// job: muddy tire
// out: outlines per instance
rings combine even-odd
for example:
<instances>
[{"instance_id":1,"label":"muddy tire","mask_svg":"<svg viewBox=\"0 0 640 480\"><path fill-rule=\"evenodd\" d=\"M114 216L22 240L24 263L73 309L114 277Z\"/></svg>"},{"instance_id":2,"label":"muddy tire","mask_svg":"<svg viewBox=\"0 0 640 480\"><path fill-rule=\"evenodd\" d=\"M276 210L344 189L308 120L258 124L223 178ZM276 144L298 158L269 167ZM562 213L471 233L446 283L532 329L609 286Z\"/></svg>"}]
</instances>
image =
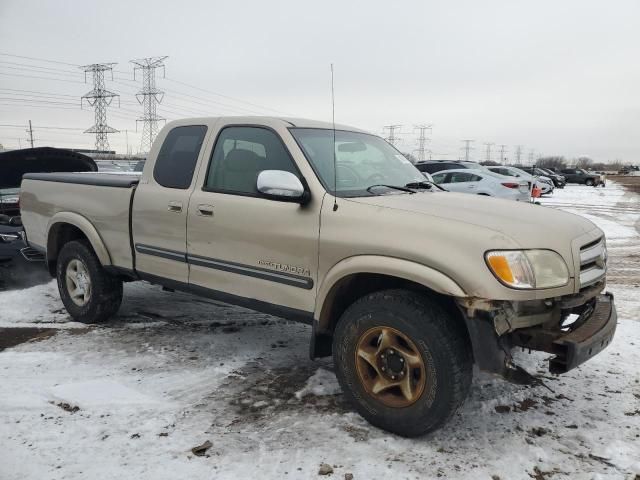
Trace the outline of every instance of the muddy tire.
<instances>
[{"instance_id":1,"label":"muddy tire","mask_svg":"<svg viewBox=\"0 0 640 480\"><path fill-rule=\"evenodd\" d=\"M56 274L60 296L67 311L75 321L86 323L100 323L104 322L117 312L121 304L123 293L123 285L121 280L111 275L105 270L88 242L84 241L73 241L64 245L59 254L57 263Z\"/></svg>"},{"instance_id":2,"label":"muddy tire","mask_svg":"<svg viewBox=\"0 0 640 480\"><path fill-rule=\"evenodd\" d=\"M593 186L595 182L594 181L593 179L589 178L585 180L585 185L588 186Z\"/></svg>"},{"instance_id":3,"label":"muddy tire","mask_svg":"<svg viewBox=\"0 0 640 480\"><path fill-rule=\"evenodd\" d=\"M471 346L463 326L437 303L420 294L401 290L388 290L370 294L353 303L341 317L334 333L333 354L337 377L346 397L363 417L375 426L402 436L413 437L433 431L450 419L468 395L472 380L472 361Z\"/></svg>"}]
</instances>

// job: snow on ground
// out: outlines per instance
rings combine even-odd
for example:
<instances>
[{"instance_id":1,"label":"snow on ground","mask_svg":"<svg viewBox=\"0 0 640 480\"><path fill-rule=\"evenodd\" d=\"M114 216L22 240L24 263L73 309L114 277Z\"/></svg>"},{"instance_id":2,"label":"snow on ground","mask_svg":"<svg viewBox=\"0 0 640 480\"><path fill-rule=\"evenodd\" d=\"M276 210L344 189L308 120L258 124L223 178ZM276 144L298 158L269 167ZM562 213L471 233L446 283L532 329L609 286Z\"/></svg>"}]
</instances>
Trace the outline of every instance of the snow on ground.
<instances>
[{"instance_id":1,"label":"snow on ground","mask_svg":"<svg viewBox=\"0 0 640 480\"><path fill-rule=\"evenodd\" d=\"M513 385L476 372L470 397L455 418L441 430L419 439L403 439L371 427L346 404L336 383L330 360L312 362L307 358L310 328L228 305L142 284L126 284L125 300L117 318L105 326L90 327L70 322L59 301L54 282L21 291L0 293L0 336L4 327L45 327L55 329L53 336L0 351L0 479L155 479L318 478L319 463L334 465L333 479L352 473L355 479L405 478L552 479L633 479L640 469L640 197L627 193L611 182L604 190L572 185L541 202L585 216L607 231L611 261L609 289L615 294L620 319L616 336L608 349L576 370L556 378L546 372L546 354L517 354L520 363L543 378L546 386L528 387ZM208 440L213 444L204 456L195 456L190 449Z\"/></svg>"}]
</instances>

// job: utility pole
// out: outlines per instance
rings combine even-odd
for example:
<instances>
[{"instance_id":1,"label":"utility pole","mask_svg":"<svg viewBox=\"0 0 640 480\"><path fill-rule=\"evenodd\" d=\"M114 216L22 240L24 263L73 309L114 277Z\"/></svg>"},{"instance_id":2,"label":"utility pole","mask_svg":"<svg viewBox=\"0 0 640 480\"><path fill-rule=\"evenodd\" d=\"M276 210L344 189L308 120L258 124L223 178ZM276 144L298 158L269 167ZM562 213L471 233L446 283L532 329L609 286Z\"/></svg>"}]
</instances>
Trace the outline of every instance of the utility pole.
<instances>
[{"instance_id":1,"label":"utility pole","mask_svg":"<svg viewBox=\"0 0 640 480\"><path fill-rule=\"evenodd\" d=\"M128 129L123 130L125 131L126 145L126 149L127 155L131 155L129 144L128 135Z\"/></svg>"},{"instance_id":2,"label":"utility pole","mask_svg":"<svg viewBox=\"0 0 640 480\"><path fill-rule=\"evenodd\" d=\"M474 149L471 145L474 140L470 139L466 139L461 141L465 143L465 145L463 148L465 152L465 161L469 161L470 155L470 151Z\"/></svg>"},{"instance_id":3,"label":"utility pole","mask_svg":"<svg viewBox=\"0 0 640 480\"><path fill-rule=\"evenodd\" d=\"M159 130L158 123L167 120L157 115L157 105L161 103L165 92L156 88L156 69L162 68L164 79L165 68L164 61L168 56L162 56L158 57L150 57L131 61L134 65L134 81L136 70L142 70L142 89L136 94L136 98L143 107L143 116L136 120L136 126L139 121L143 122L143 126L140 150L141 153L149 152L156 136Z\"/></svg>"},{"instance_id":4,"label":"utility pole","mask_svg":"<svg viewBox=\"0 0 640 480\"><path fill-rule=\"evenodd\" d=\"M116 133L119 131L107 125L107 108L117 96L119 100L119 95L110 91L105 88L104 72L111 71L113 80L113 66L116 63L104 63L102 64L93 64L80 67L85 73L85 83L87 73L91 73L93 78L93 89L81 97L81 108L85 100L95 111L95 124L83 133L96 133L95 147L98 152L103 152L109 150L108 133Z\"/></svg>"},{"instance_id":5,"label":"utility pole","mask_svg":"<svg viewBox=\"0 0 640 480\"><path fill-rule=\"evenodd\" d=\"M29 140L32 150L34 147L34 141L33 134L32 123L30 119L29 122L29 128L27 131L27 132L29 135L28 142Z\"/></svg>"},{"instance_id":6,"label":"utility pole","mask_svg":"<svg viewBox=\"0 0 640 480\"><path fill-rule=\"evenodd\" d=\"M506 161L506 153L507 151L506 146L505 144L501 144L500 147L500 163L502 163Z\"/></svg>"},{"instance_id":7,"label":"utility pole","mask_svg":"<svg viewBox=\"0 0 640 480\"><path fill-rule=\"evenodd\" d=\"M484 143L484 144L486 147L486 162L490 162L491 160L491 147L495 144L493 143Z\"/></svg>"},{"instance_id":8,"label":"utility pole","mask_svg":"<svg viewBox=\"0 0 640 480\"><path fill-rule=\"evenodd\" d=\"M390 143L390 144L395 146L398 139L396 136L395 132L400 130L399 129L403 126L398 124L393 124L395 125L388 125L383 127L383 129L390 131L389 132L388 136L384 138Z\"/></svg>"},{"instance_id":9,"label":"utility pole","mask_svg":"<svg viewBox=\"0 0 640 480\"><path fill-rule=\"evenodd\" d=\"M521 158L523 147L522 145L517 145L516 147L515 158L515 162L517 165L521 165Z\"/></svg>"},{"instance_id":10,"label":"utility pole","mask_svg":"<svg viewBox=\"0 0 640 480\"><path fill-rule=\"evenodd\" d=\"M533 149L531 149L529 153L528 160L529 165L534 165L535 154L535 150Z\"/></svg>"},{"instance_id":11,"label":"utility pole","mask_svg":"<svg viewBox=\"0 0 640 480\"><path fill-rule=\"evenodd\" d=\"M413 130L417 129L420 133L418 139L418 147L416 150L418 153L418 160L422 161L426 160L425 155L426 150L425 147L428 140L425 135L425 133L428 129L431 133L432 126L430 125L420 124L422 125L415 125ZM429 152L430 156L431 154L430 150Z\"/></svg>"}]
</instances>

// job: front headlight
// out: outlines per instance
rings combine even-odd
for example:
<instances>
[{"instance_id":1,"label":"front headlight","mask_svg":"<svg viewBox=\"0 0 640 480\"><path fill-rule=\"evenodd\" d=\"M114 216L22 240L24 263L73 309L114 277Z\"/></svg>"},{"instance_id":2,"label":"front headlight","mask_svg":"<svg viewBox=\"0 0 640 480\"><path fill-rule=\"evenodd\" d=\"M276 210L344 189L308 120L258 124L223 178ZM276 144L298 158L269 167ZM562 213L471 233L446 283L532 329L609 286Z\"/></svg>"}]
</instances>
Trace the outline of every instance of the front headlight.
<instances>
[{"instance_id":1,"label":"front headlight","mask_svg":"<svg viewBox=\"0 0 640 480\"><path fill-rule=\"evenodd\" d=\"M523 289L538 289L559 287L567 284L569 280L569 273L566 263L558 253L551 250L535 249L537 250L520 250L490 251L485 254L485 260L493 274L504 284L512 288Z\"/></svg>"}]
</instances>

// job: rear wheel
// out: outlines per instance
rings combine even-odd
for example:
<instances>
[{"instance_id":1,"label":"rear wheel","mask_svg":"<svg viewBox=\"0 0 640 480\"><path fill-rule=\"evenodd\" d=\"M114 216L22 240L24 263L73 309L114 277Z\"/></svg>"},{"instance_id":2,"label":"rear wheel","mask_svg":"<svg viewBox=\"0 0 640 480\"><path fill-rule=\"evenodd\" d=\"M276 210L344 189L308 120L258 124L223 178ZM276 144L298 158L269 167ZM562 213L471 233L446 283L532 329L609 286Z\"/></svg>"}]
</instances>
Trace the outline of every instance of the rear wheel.
<instances>
[{"instance_id":1,"label":"rear wheel","mask_svg":"<svg viewBox=\"0 0 640 480\"><path fill-rule=\"evenodd\" d=\"M374 425L402 436L418 436L438 428L452 416L467 396L472 381L472 356L466 333L455 319L436 303L421 295L409 291L389 290L367 295L350 306L341 317L335 331L333 350L337 376L346 397L352 402L359 413Z\"/></svg>"},{"instance_id":2,"label":"rear wheel","mask_svg":"<svg viewBox=\"0 0 640 480\"><path fill-rule=\"evenodd\" d=\"M103 322L116 313L120 306L123 294L123 286L121 280L109 274L100 263L91 246L85 241L73 241L64 245L58 257L56 272L58 287L63 304L75 321L86 323L99 323Z\"/></svg>"}]
</instances>

